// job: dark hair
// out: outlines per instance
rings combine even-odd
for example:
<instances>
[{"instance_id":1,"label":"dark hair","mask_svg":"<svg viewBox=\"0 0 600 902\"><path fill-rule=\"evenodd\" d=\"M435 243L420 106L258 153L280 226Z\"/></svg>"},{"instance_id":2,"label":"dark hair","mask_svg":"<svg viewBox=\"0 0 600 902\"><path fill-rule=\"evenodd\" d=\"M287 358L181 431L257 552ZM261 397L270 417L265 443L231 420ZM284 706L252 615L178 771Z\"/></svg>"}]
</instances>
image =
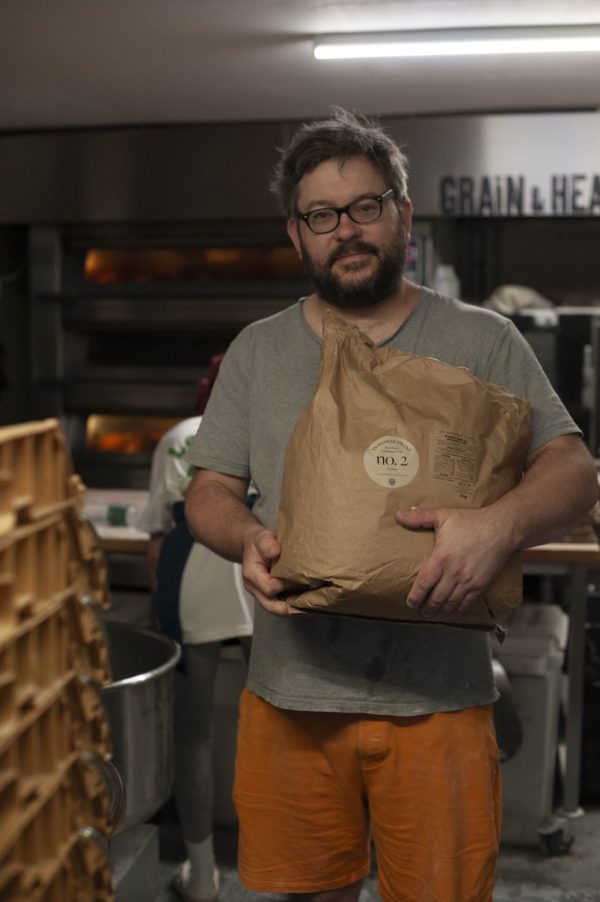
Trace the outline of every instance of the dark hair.
<instances>
[{"instance_id":1,"label":"dark hair","mask_svg":"<svg viewBox=\"0 0 600 902\"><path fill-rule=\"evenodd\" d=\"M296 211L297 188L302 177L322 163L333 158L346 159L357 156L365 156L382 174L388 187L394 187L396 204L402 204L407 198L407 177L408 161L395 141L387 134L376 120L350 112L335 105L329 118L306 123L298 129L287 148L280 149L280 159L275 168L270 190L275 194L286 217L292 217Z\"/></svg>"},{"instance_id":2,"label":"dark hair","mask_svg":"<svg viewBox=\"0 0 600 902\"><path fill-rule=\"evenodd\" d=\"M197 384L194 411L195 415L202 415L205 409L225 354L223 353L212 357L210 364L208 376L199 380Z\"/></svg>"}]
</instances>

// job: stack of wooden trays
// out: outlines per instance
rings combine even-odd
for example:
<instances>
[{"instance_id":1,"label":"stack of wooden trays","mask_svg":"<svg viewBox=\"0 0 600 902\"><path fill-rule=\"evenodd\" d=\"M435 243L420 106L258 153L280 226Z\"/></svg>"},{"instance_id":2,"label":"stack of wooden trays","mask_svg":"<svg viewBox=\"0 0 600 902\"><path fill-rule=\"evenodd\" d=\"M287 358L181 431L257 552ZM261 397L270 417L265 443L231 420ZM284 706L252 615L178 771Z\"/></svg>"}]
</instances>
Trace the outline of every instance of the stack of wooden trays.
<instances>
[{"instance_id":1,"label":"stack of wooden trays","mask_svg":"<svg viewBox=\"0 0 600 902\"><path fill-rule=\"evenodd\" d=\"M92 527L82 519L83 487L74 472L63 434L56 419L0 428L0 902L112 902L114 897L107 857L108 840L124 807L119 778L111 764L110 730L97 689L111 680L108 652L100 621L93 608L108 606L107 576L102 553Z\"/></svg>"}]
</instances>

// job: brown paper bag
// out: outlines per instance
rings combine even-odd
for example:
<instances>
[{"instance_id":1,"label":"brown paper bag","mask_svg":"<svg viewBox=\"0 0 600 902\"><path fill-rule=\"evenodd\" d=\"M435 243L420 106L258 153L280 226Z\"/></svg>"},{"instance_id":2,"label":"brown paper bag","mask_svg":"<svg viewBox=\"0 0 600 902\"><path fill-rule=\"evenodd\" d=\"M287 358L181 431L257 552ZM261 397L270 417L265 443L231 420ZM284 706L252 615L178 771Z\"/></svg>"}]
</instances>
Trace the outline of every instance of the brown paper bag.
<instances>
[{"instance_id":1,"label":"brown paper bag","mask_svg":"<svg viewBox=\"0 0 600 902\"><path fill-rule=\"evenodd\" d=\"M476 508L492 503L520 482L530 438L529 404L503 388L475 378L467 369L379 346L336 314L325 312L320 377L316 394L298 421L287 448L278 529L282 552L271 573L291 585L285 596L290 612L309 611L408 621L432 622L406 606L406 597L420 567L434 548L434 531L403 529L394 518L396 510L413 506ZM522 599L521 555L514 554L488 592L465 613L452 617L451 624L489 629Z\"/></svg>"}]
</instances>

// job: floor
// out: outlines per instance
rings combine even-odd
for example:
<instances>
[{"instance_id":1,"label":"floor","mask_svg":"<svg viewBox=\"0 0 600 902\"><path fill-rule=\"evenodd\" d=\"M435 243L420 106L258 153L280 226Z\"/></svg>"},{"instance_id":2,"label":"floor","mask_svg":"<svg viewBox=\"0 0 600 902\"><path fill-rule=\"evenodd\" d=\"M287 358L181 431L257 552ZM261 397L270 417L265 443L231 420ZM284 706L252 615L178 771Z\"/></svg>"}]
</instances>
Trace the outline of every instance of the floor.
<instances>
[{"instance_id":1,"label":"floor","mask_svg":"<svg viewBox=\"0 0 600 902\"><path fill-rule=\"evenodd\" d=\"M503 848L501 853L493 902L600 902L600 806L587 809L579 824L575 840L569 852L563 855L548 855L540 848ZM255 902L260 899L283 902L284 896L252 893L242 886L236 873L236 832L234 827L217 829L215 837L217 859L221 874L220 902ZM169 802L153 820L159 827L161 863L160 867L161 887L156 902L180 902L180 897L168 889L174 865L183 858L183 849L173 805ZM378 902L376 865L365 882L359 902Z\"/></svg>"}]
</instances>

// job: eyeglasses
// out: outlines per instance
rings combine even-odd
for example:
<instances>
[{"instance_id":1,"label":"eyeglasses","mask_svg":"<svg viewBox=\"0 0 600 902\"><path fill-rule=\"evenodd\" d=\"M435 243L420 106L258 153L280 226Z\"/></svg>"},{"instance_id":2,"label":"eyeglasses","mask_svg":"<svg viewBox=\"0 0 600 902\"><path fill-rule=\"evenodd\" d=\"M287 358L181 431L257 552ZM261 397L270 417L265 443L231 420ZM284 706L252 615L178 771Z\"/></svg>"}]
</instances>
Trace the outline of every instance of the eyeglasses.
<instances>
[{"instance_id":1,"label":"eyeglasses","mask_svg":"<svg viewBox=\"0 0 600 902\"><path fill-rule=\"evenodd\" d=\"M395 194L395 188L390 188L383 194L376 196L364 196L343 207L320 208L306 213L296 212L297 218L305 222L310 230L316 234L324 234L334 231L339 224L342 213L346 213L352 221L358 224L365 224L373 222L379 219L382 213L384 201Z\"/></svg>"}]
</instances>

